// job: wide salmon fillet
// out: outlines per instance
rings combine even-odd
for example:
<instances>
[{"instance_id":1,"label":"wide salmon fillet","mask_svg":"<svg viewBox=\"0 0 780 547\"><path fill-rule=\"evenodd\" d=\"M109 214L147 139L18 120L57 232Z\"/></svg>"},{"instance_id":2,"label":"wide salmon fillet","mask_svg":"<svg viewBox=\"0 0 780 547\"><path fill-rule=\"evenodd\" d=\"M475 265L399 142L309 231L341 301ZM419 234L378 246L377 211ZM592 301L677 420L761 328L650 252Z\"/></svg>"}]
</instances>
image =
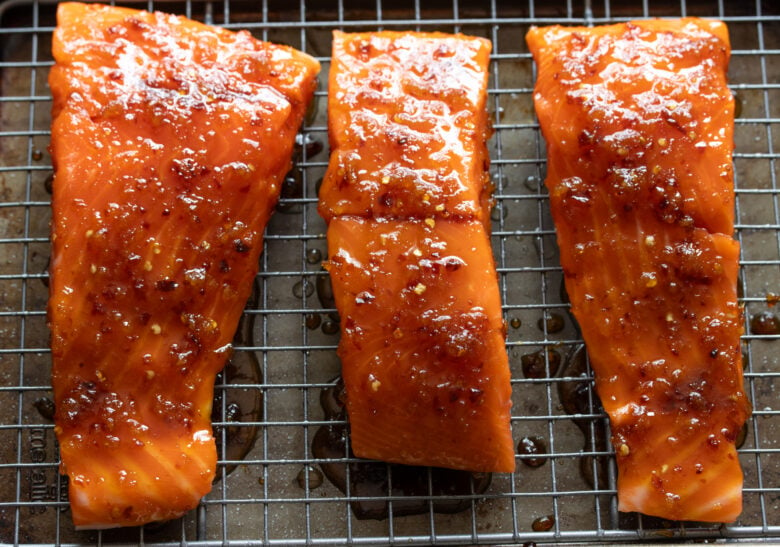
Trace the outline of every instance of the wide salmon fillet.
<instances>
[{"instance_id":1,"label":"wide salmon fillet","mask_svg":"<svg viewBox=\"0 0 780 547\"><path fill-rule=\"evenodd\" d=\"M619 509L679 520L734 521L741 511L742 474L734 441L751 410L743 389L740 341L743 320L737 298L739 245L732 237L734 226L732 167L734 101L725 81L731 46L724 23L688 18L676 20L651 20L591 28L555 26L531 29L526 38L539 70L533 99L548 151L547 182L567 291L590 355L600 399L609 416L617 462Z\"/></svg>"},{"instance_id":2,"label":"wide salmon fillet","mask_svg":"<svg viewBox=\"0 0 780 547\"><path fill-rule=\"evenodd\" d=\"M125 526L175 518L193 508L210 489L218 461L210 423L214 379L230 354L230 344L257 271L264 227L277 200L282 179L290 166L295 135L314 91L318 62L298 51L254 40L248 33L232 33L175 16L90 4L60 3L53 45L55 64L48 79L54 97L51 148L54 163L51 277L48 313L53 361L52 378L56 408L55 427L75 525L81 529Z\"/></svg>"},{"instance_id":3,"label":"wide salmon fillet","mask_svg":"<svg viewBox=\"0 0 780 547\"><path fill-rule=\"evenodd\" d=\"M391 32L352 34L335 32L329 86L329 125L332 156L320 193L319 211L328 223L329 270L341 323L340 354L351 433L351 447L357 456L405 464L426 465L476 471L513 471L515 464L510 422L511 389L499 290L489 237L490 191L486 142L491 134L485 111L490 43L481 38L435 33Z\"/></svg>"}]
</instances>

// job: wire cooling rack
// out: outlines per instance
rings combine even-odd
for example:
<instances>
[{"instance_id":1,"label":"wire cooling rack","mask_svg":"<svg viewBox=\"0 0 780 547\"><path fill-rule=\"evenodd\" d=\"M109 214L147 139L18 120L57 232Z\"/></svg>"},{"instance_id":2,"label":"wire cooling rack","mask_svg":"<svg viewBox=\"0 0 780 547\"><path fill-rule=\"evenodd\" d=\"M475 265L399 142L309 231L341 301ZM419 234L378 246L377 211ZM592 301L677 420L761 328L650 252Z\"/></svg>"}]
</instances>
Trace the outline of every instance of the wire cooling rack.
<instances>
[{"instance_id":1,"label":"wire cooling rack","mask_svg":"<svg viewBox=\"0 0 780 547\"><path fill-rule=\"evenodd\" d=\"M780 538L780 365L778 335L771 330L780 288L780 157L780 18L776 2L689 2L473 1L322 1L145 2L128 5L177 13L233 29L248 29L259 38L290 44L317 57L324 64L316 104L300 136L297 166L288 178L279 209L269 225L255 299L247 306L233 361L216 386L214 421L220 456L217 481L198 509L178 521L126 530L77 532L72 528L67 501L67 482L57 474L58 456L54 439L45 317L48 245L50 158L48 154L50 94L46 86L55 4L44 0L8 0L0 5L0 462L0 543L328 544L476 544L557 541L642 541L673 538ZM728 22L734 48L729 80L739 104L736 126L737 235L742 245L740 289L747 317L744 344L747 389L754 407L739 456L745 471L744 514L732 525L677 523L617 512L612 455L605 418L593 393L579 335L568 311L544 187L544 147L532 108L533 64L523 40L531 24L598 24L645 16L713 16ZM513 376L513 435L520 446L516 473L495 476L485 492L474 490L486 477L474 477L459 498L465 510L452 515L435 512L434 476L423 472L428 489L410 496L422 514L402 517L400 508L411 499L407 493L337 489L322 473L323 465L355 463L345 452L326 460L316 457L311 446L317 430L340 423L327 420L319 401L323 390L331 389L339 372L337 319L321 264L326 252L325 225L316 213L317 187L327 165L326 86L332 28L351 30L404 29L459 31L493 40L489 105L496 133L491 142L492 174L497 187L492 239L499 272ZM353 508L377 503L389 513L384 520L360 520ZM391 482L395 471L379 465L378 473Z\"/></svg>"}]
</instances>

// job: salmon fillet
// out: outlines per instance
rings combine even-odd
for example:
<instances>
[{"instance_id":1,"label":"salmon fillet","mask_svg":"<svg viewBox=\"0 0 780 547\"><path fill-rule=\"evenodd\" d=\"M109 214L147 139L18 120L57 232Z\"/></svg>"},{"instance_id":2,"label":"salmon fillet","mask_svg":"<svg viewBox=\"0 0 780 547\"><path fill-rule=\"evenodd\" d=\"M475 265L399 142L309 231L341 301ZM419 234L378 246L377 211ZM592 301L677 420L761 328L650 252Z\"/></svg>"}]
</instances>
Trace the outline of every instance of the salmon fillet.
<instances>
[{"instance_id":1,"label":"salmon fillet","mask_svg":"<svg viewBox=\"0 0 780 547\"><path fill-rule=\"evenodd\" d=\"M538 67L534 103L548 149L547 183L567 292L588 349L600 398L609 416L618 469L618 508L676 520L735 521L741 510L742 475L734 441L751 410L743 389L740 341L742 319L737 297L739 245L732 237L734 226L732 168L734 102L725 79L731 46L724 23L688 18L670 21L652 20L592 28L555 26L531 29L526 38Z\"/></svg>"},{"instance_id":2,"label":"salmon fillet","mask_svg":"<svg viewBox=\"0 0 780 547\"><path fill-rule=\"evenodd\" d=\"M351 433L351 447L357 456L410 465L426 465L476 471L513 471L515 463L510 423L511 386L497 277L488 234L490 194L486 141L490 134L485 109L490 43L483 39L434 33L385 32L358 34L335 32L329 87L329 124L332 155L320 194L319 211L328 222L328 267L342 327L339 347Z\"/></svg>"},{"instance_id":3,"label":"salmon fillet","mask_svg":"<svg viewBox=\"0 0 780 547\"><path fill-rule=\"evenodd\" d=\"M55 63L48 78L54 97L51 150L54 163L51 279L48 311L53 362L52 379L56 407L55 428L61 452L61 472L69 476L69 495L74 523L79 528L108 528L176 518L194 507L210 489L218 461L210 421L214 380L230 353L230 345L258 267L264 227L277 200L283 177L290 167L295 135L314 90L319 63L299 51L254 40L248 33L232 33L175 16L90 4L65 3L59 5L53 43Z\"/></svg>"}]
</instances>

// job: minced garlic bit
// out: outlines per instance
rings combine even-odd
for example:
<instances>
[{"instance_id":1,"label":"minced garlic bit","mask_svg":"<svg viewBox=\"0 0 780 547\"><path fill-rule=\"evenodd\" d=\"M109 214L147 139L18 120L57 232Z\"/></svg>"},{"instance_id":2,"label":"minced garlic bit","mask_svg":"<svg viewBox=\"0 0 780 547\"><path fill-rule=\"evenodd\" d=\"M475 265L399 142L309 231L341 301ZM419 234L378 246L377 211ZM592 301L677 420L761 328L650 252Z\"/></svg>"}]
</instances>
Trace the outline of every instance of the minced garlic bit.
<instances>
[{"instance_id":1,"label":"minced garlic bit","mask_svg":"<svg viewBox=\"0 0 780 547\"><path fill-rule=\"evenodd\" d=\"M381 382L378 380L374 379L370 384L371 388L374 392L378 391L379 387L381 386Z\"/></svg>"},{"instance_id":2,"label":"minced garlic bit","mask_svg":"<svg viewBox=\"0 0 780 547\"><path fill-rule=\"evenodd\" d=\"M412 252L413 255L417 257L421 257L423 253L422 252L419 248L415 248Z\"/></svg>"},{"instance_id":3,"label":"minced garlic bit","mask_svg":"<svg viewBox=\"0 0 780 547\"><path fill-rule=\"evenodd\" d=\"M95 373L96 378L101 382L105 380L105 376L103 374L100 370L96 370Z\"/></svg>"},{"instance_id":4,"label":"minced garlic bit","mask_svg":"<svg viewBox=\"0 0 780 547\"><path fill-rule=\"evenodd\" d=\"M399 339L403 337L404 336L403 332L400 328L396 328L393 332L393 337L397 339Z\"/></svg>"},{"instance_id":5,"label":"minced garlic bit","mask_svg":"<svg viewBox=\"0 0 780 547\"><path fill-rule=\"evenodd\" d=\"M428 227L433 228L435 227L435 221L434 219L429 217L424 220L424 222Z\"/></svg>"},{"instance_id":6,"label":"minced garlic bit","mask_svg":"<svg viewBox=\"0 0 780 547\"><path fill-rule=\"evenodd\" d=\"M431 197L430 195L426 193L422 198L423 202L429 202Z\"/></svg>"},{"instance_id":7,"label":"minced garlic bit","mask_svg":"<svg viewBox=\"0 0 780 547\"><path fill-rule=\"evenodd\" d=\"M654 277L650 277L646 283L646 287L651 288L655 287L657 284L657 279Z\"/></svg>"},{"instance_id":8,"label":"minced garlic bit","mask_svg":"<svg viewBox=\"0 0 780 547\"><path fill-rule=\"evenodd\" d=\"M159 243L158 242L154 242L152 246L154 255L155 254L160 254L161 252L161 247Z\"/></svg>"},{"instance_id":9,"label":"minced garlic bit","mask_svg":"<svg viewBox=\"0 0 780 547\"><path fill-rule=\"evenodd\" d=\"M381 178L381 183L384 184L388 184L390 181L390 177L386 175Z\"/></svg>"},{"instance_id":10,"label":"minced garlic bit","mask_svg":"<svg viewBox=\"0 0 780 547\"><path fill-rule=\"evenodd\" d=\"M422 295L427 289L426 285L423 284L423 283L419 283L414 287L413 291L418 295Z\"/></svg>"},{"instance_id":11,"label":"minced garlic bit","mask_svg":"<svg viewBox=\"0 0 780 547\"><path fill-rule=\"evenodd\" d=\"M653 235L649 235L647 236L646 236L644 241L646 246L650 247L654 245L656 241L654 236Z\"/></svg>"},{"instance_id":12,"label":"minced garlic bit","mask_svg":"<svg viewBox=\"0 0 780 547\"><path fill-rule=\"evenodd\" d=\"M654 165L652 169L653 174L657 174L656 175L660 173L662 169L660 165Z\"/></svg>"},{"instance_id":13,"label":"minced garlic bit","mask_svg":"<svg viewBox=\"0 0 780 547\"><path fill-rule=\"evenodd\" d=\"M661 472L664 473L666 473L668 469L668 465L667 464L663 464L661 468Z\"/></svg>"},{"instance_id":14,"label":"minced garlic bit","mask_svg":"<svg viewBox=\"0 0 780 547\"><path fill-rule=\"evenodd\" d=\"M665 319L668 322L672 322L674 318L672 313L670 312L666 314Z\"/></svg>"},{"instance_id":15,"label":"minced garlic bit","mask_svg":"<svg viewBox=\"0 0 780 547\"><path fill-rule=\"evenodd\" d=\"M445 205L440 203L435 206L435 211L440 212L444 211L445 207Z\"/></svg>"},{"instance_id":16,"label":"minced garlic bit","mask_svg":"<svg viewBox=\"0 0 780 547\"><path fill-rule=\"evenodd\" d=\"M86 231L85 235L87 238L91 238L94 234L94 230L90 229Z\"/></svg>"},{"instance_id":17,"label":"minced garlic bit","mask_svg":"<svg viewBox=\"0 0 780 547\"><path fill-rule=\"evenodd\" d=\"M155 373L154 370L148 369L144 372L146 372L146 375L147 379L151 380L152 379L155 377Z\"/></svg>"},{"instance_id":18,"label":"minced garlic bit","mask_svg":"<svg viewBox=\"0 0 780 547\"><path fill-rule=\"evenodd\" d=\"M150 271L152 270L152 266L151 262L147 260L146 262L145 260L143 267L145 271Z\"/></svg>"},{"instance_id":19,"label":"minced garlic bit","mask_svg":"<svg viewBox=\"0 0 780 547\"><path fill-rule=\"evenodd\" d=\"M97 266L95 264L91 264L90 268L90 272L93 274L95 274L97 271Z\"/></svg>"},{"instance_id":20,"label":"minced garlic bit","mask_svg":"<svg viewBox=\"0 0 780 547\"><path fill-rule=\"evenodd\" d=\"M659 146L663 148L667 146L668 142L667 138L661 137L657 140L657 143Z\"/></svg>"},{"instance_id":21,"label":"minced garlic bit","mask_svg":"<svg viewBox=\"0 0 780 547\"><path fill-rule=\"evenodd\" d=\"M619 455L624 457L629 455L630 453L630 449L628 445L624 443L620 445L619 450Z\"/></svg>"},{"instance_id":22,"label":"minced garlic bit","mask_svg":"<svg viewBox=\"0 0 780 547\"><path fill-rule=\"evenodd\" d=\"M159 324L154 323L154 324L151 325L151 329L153 333L157 335L161 333L161 328Z\"/></svg>"}]
</instances>

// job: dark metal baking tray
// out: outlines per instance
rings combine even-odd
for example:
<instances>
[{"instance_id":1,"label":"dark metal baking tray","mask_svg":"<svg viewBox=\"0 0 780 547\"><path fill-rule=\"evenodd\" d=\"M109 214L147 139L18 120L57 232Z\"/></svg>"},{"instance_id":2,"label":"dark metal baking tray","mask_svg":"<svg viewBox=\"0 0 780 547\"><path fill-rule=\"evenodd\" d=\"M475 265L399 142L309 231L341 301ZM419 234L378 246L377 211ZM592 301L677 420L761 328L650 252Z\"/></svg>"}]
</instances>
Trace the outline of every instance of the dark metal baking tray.
<instances>
[{"instance_id":1,"label":"dark metal baking tray","mask_svg":"<svg viewBox=\"0 0 780 547\"><path fill-rule=\"evenodd\" d=\"M18 543L325 544L478 544L540 542L613 542L718 538L771 540L780 538L780 347L777 336L752 327L749 319L771 308L780 289L780 12L775 2L640 2L407 0L363 2L344 0L139 2L122 4L177 13L233 29L248 29L259 38L289 44L316 56L324 64L315 109L302 131L300 152L278 210L268 227L255 300L247 307L234 361L217 386L214 422L220 442L219 480L199 508L178 521L136 529L75 532L66 500L66 480L58 475L58 458L50 415L50 361L45 320L51 161L48 151L51 100L46 83L56 3L42 0L7 0L0 5L0 542ZM733 48L730 81L740 106L736 123L737 236L742 245L740 286L745 312L746 388L755 408L739 455L745 471L744 513L734 525L678 523L617 512L611 447L605 440L606 420L591 389L589 370L566 358L582 344L568 311L544 186L544 146L532 108L533 64L523 39L531 24L598 24L640 17L714 16L728 22ZM326 461L313 455L312 441L318 429L328 425L318 400L338 374L336 319L320 263L326 254L325 225L316 213L317 185L327 165L326 88L332 28L349 30L402 29L457 31L487 37L494 43L488 103L496 133L490 143L496 195L492 239L499 272L513 378L512 428L515 439L541 437L540 454L519 454L516 473L495 475L485 493L463 492L464 511L452 515L433 511L438 496L425 492L415 498L424 514L401 516L405 495L343 493L320 474L322 464L354 462L346 456ZM390 514L385 520L357 519L352 504L386 505ZM577 392L576 416L570 415L571 391ZM556 354L563 362L555 372Z\"/></svg>"}]
</instances>

